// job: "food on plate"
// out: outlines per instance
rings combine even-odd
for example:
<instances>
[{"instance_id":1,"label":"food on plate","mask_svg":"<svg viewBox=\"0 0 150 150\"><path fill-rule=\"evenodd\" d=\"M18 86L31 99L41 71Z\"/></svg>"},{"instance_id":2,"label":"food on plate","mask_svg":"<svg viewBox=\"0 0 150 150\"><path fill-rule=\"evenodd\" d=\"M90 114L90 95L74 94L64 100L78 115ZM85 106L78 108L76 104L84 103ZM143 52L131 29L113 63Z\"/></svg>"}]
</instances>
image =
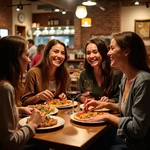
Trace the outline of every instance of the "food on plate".
<instances>
[{"instance_id":1,"label":"food on plate","mask_svg":"<svg viewBox=\"0 0 150 150\"><path fill-rule=\"evenodd\" d=\"M72 101L70 100L65 100L55 99L53 100L52 100L48 102L46 102L50 105L52 105L56 107L59 106L68 106L72 105Z\"/></svg>"},{"instance_id":2,"label":"food on plate","mask_svg":"<svg viewBox=\"0 0 150 150\"><path fill-rule=\"evenodd\" d=\"M110 110L106 108L103 108L94 110L95 111L108 111ZM93 110L94 106L89 106L88 109L89 111Z\"/></svg>"},{"instance_id":3,"label":"food on plate","mask_svg":"<svg viewBox=\"0 0 150 150\"><path fill-rule=\"evenodd\" d=\"M78 113L74 114L74 119L81 121L88 120L86 119L91 119L99 115L101 115L105 114L105 112L95 111L94 112L90 111L84 112L86 111L79 111L81 112L76 112Z\"/></svg>"},{"instance_id":4,"label":"food on plate","mask_svg":"<svg viewBox=\"0 0 150 150\"><path fill-rule=\"evenodd\" d=\"M35 105L28 105L27 107L31 108L35 108L39 110L41 113L41 115L44 115L53 113L55 111L55 107L53 106L48 105L44 104L37 104Z\"/></svg>"},{"instance_id":5,"label":"food on plate","mask_svg":"<svg viewBox=\"0 0 150 150\"><path fill-rule=\"evenodd\" d=\"M42 116L42 121L38 127L38 128L43 127L49 127L53 126L57 124L58 120L53 118L49 115L46 115ZM27 120L27 124L30 120L30 116Z\"/></svg>"}]
</instances>

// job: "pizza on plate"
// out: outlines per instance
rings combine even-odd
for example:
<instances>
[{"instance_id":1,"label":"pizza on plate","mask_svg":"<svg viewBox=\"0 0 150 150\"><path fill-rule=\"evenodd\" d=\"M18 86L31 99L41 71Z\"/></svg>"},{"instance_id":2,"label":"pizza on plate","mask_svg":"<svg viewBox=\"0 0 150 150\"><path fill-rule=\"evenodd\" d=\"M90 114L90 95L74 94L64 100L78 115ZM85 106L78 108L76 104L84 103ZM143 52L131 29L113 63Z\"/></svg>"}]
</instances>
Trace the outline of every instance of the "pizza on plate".
<instances>
[{"instance_id":1,"label":"pizza on plate","mask_svg":"<svg viewBox=\"0 0 150 150\"><path fill-rule=\"evenodd\" d=\"M81 121L88 120L86 119L91 119L99 115L102 115L106 113L104 112L94 111L90 111L84 112L86 111L81 111L74 114L74 119Z\"/></svg>"},{"instance_id":2,"label":"pizza on plate","mask_svg":"<svg viewBox=\"0 0 150 150\"><path fill-rule=\"evenodd\" d=\"M52 105L56 107L61 106L59 107L63 106L61 107L66 106L71 106L72 105L72 101L70 100L65 100L55 99L48 102L49 105Z\"/></svg>"},{"instance_id":3,"label":"pizza on plate","mask_svg":"<svg viewBox=\"0 0 150 150\"><path fill-rule=\"evenodd\" d=\"M39 110L41 113L41 115L44 115L53 113L55 111L55 107L53 106L48 105L44 104L37 104L35 105L28 105L27 107L31 108L35 108Z\"/></svg>"},{"instance_id":4,"label":"pizza on plate","mask_svg":"<svg viewBox=\"0 0 150 150\"><path fill-rule=\"evenodd\" d=\"M106 108L103 108L99 109L94 110L96 111L110 111L110 109ZM88 109L90 111L95 107L93 106L89 106Z\"/></svg>"},{"instance_id":5,"label":"pizza on plate","mask_svg":"<svg viewBox=\"0 0 150 150\"><path fill-rule=\"evenodd\" d=\"M38 127L38 128L45 127L49 127L53 126L57 124L58 120L53 118L49 115L46 115L42 116L42 121ZM27 119L27 123L30 121L30 117Z\"/></svg>"}]
</instances>

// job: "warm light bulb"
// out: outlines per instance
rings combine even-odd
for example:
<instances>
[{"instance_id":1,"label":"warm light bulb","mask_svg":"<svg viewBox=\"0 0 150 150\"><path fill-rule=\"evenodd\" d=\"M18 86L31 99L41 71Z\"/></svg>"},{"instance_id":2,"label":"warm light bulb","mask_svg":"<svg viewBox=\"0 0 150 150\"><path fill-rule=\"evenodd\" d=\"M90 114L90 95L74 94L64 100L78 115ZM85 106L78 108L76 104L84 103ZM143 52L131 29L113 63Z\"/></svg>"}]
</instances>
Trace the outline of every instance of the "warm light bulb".
<instances>
[{"instance_id":1,"label":"warm light bulb","mask_svg":"<svg viewBox=\"0 0 150 150\"><path fill-rule=\"evenodd\" d=\"M78 18L81 19L86 17L87 15L87 11L86 7L81 5L82 6L77 6L76 11L76 13L75 13Z\"/></svg>"},{"instance_id":2,"label":"warm light bulb","mask_svg":"<svg viewBox=\"0 0 150 150\"><path fill-rule=\"evenodd\" d=\"M81 26L84 27L91 27L91 21L92 23L91 18L83 18L81 21Z\"/></svg>"}]
</instances>

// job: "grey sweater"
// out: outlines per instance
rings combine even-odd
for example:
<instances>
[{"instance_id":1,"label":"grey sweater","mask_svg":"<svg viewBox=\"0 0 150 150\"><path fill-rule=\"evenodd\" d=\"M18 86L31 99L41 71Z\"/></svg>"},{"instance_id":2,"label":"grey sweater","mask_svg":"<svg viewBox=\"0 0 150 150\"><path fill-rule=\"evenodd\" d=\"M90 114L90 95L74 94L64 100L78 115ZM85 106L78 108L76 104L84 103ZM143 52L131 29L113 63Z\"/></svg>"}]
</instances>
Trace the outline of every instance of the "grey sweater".
<instances>
[{"instance_id":1,"label":"grey sweater","mask_svg":"<svg viewBox=\"0 0 150 150\"><path fill-rule=\"evenodd\" d=\"M20 149L35 133L35 129L28 125L26 125L24 126L19 129L18 128L18 120L19 118L18 109L15 103L15 94L13 86L8 83L9 82L4 82L4 83L0 85L0 149L3 150L16 150Z\"/></svg>"},{"instance_id":2,"label":"grey sweater","mask_svg":"<svg viewBox=\"0 0 150 150\"><path fill-rule=\"evenodd\" d=\"M126 102L125 111L125 116L122 115L124 114L120 114L121 116L119 123L118 130L117 132L119 136L125 138L127 141L127 143L131 149L138 150L149 150L150 148L150 101L150 73L144 72L145 71L140 71L133 82ZM126 78L125 75L122 79L122 81L120 87L119 106L121 105L121 102L125 85Z\"/></svg>"}]
</instances>

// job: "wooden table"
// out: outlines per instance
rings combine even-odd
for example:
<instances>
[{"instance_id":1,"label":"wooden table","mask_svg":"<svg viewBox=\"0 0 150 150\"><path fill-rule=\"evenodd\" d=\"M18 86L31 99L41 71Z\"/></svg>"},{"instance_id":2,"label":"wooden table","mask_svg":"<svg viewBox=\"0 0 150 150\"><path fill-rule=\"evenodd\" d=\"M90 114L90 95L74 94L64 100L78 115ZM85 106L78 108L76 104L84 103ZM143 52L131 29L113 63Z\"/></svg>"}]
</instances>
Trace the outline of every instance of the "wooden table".
<instances>
[{"instance_id":1,"label":"wooden table","mask_svg":"<svg viewBox=\"0 0 150 150\"><path fill-rule=\"evenodd\" d=\"M59 150L84 150L86 149L105 133L108 129L109 127L110 126L105 123L106 124L92 125L78 124L70 120L70 116L67 112L71 110L71 108L69 109L63 109L59 110L57 116L64 118L65 122L64 126L61 127L54 130L40 131L39 133L39 130L33 138L33 142L40 145L40 146L42 145L45 147L54 148L52 149ZM76 108L76 110L80 111L79 102L78 105Z\"/></svg>"}]
</instances>

